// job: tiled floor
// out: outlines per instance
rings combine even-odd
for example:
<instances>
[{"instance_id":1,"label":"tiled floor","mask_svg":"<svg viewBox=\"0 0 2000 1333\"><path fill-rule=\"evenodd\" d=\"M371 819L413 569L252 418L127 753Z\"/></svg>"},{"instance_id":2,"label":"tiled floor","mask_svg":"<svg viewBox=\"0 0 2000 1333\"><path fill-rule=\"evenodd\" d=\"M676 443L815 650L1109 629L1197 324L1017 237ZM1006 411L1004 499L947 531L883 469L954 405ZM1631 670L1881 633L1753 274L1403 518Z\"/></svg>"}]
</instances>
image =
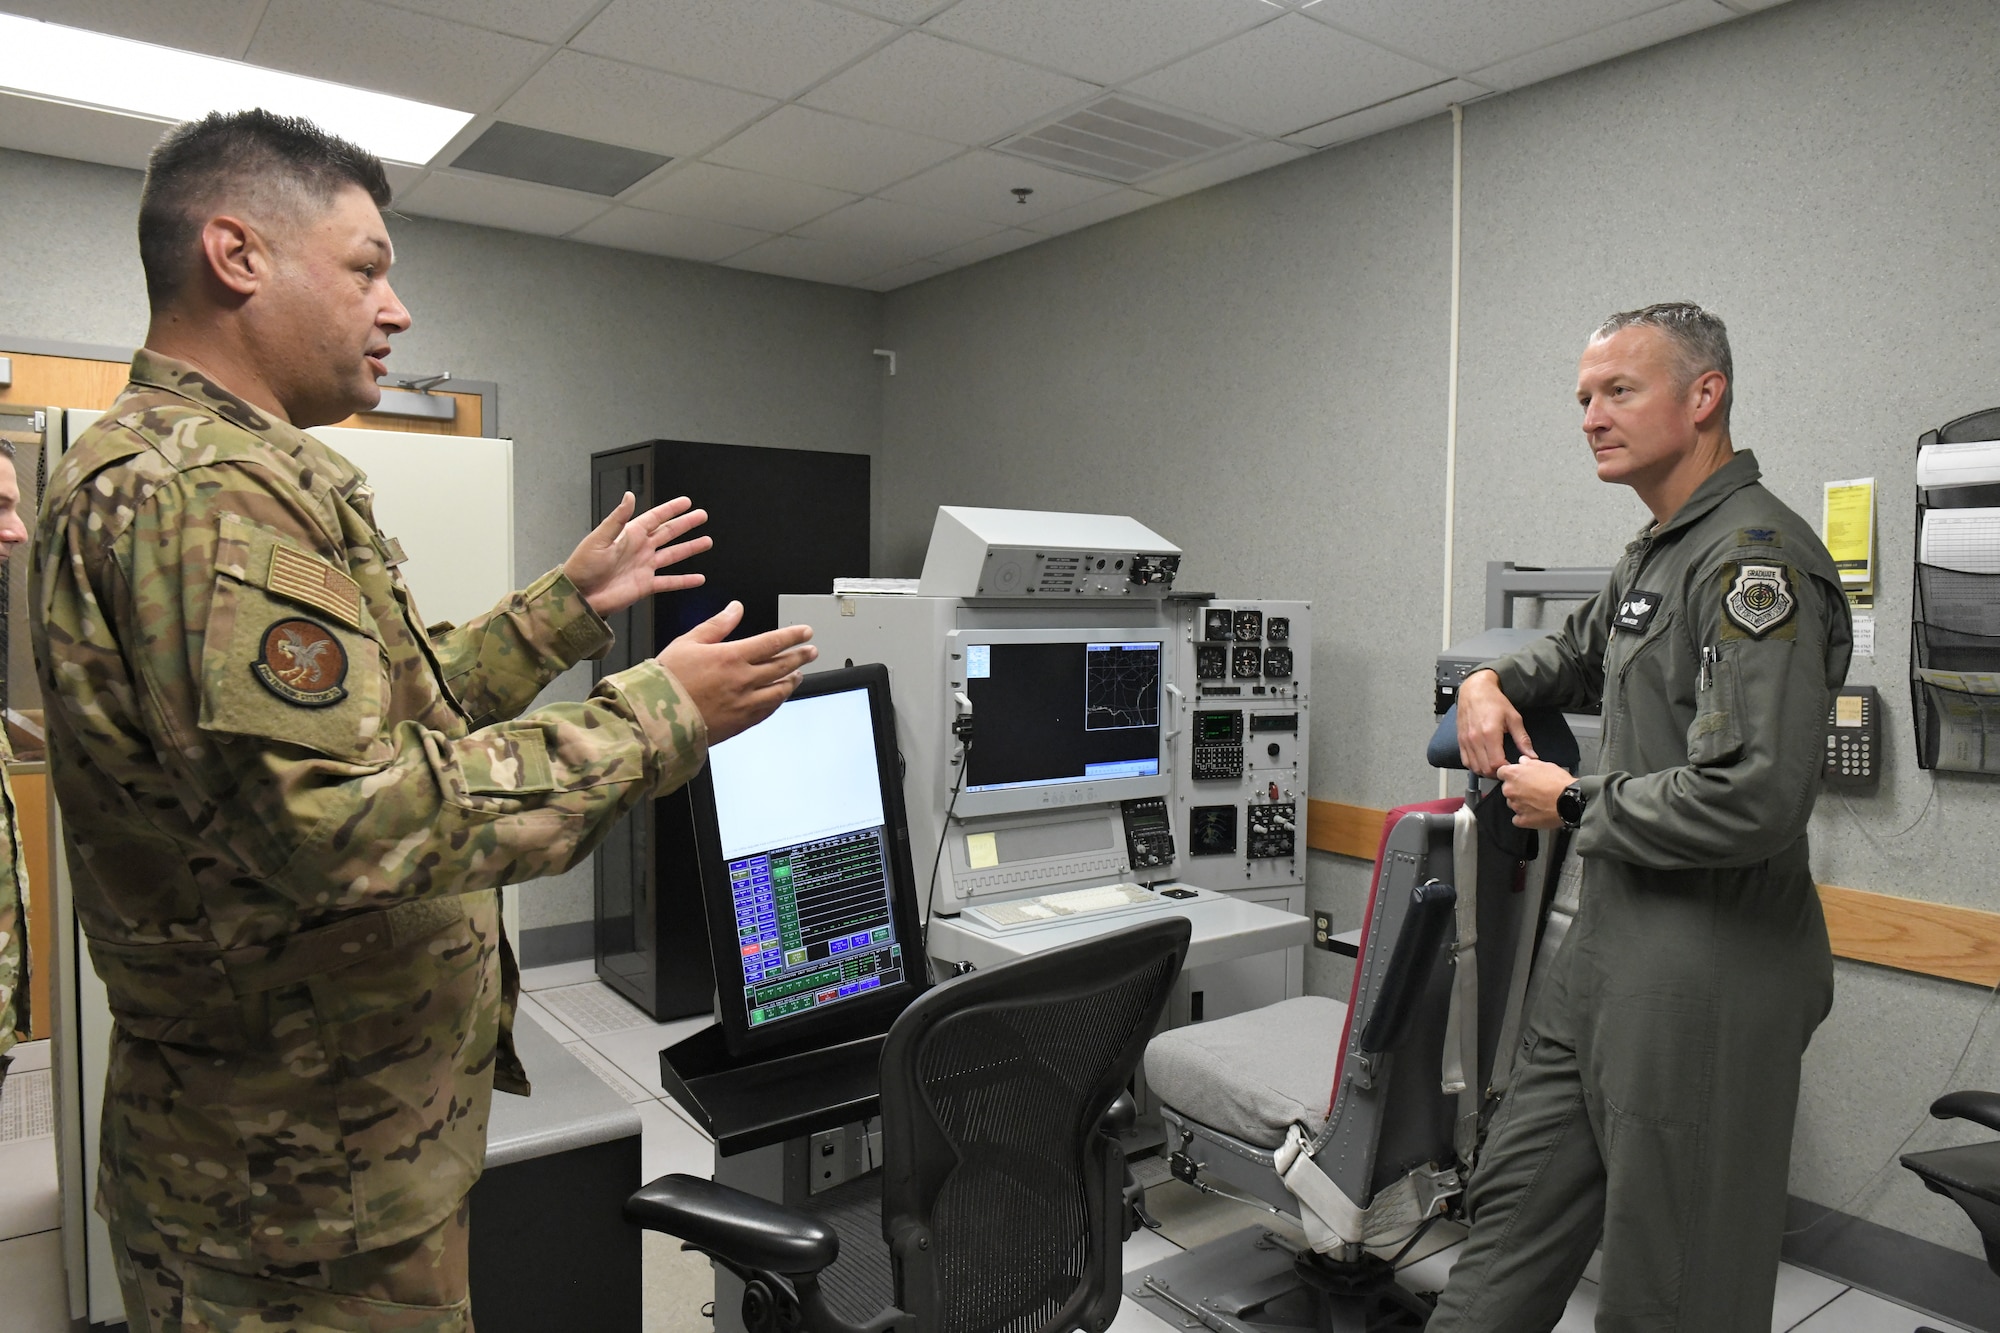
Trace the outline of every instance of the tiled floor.
<instances>
[{"instance_id":1,"label":"tiled floor","mask_svg":"<svg viewBox=\"0 0 2000 1333\"><path fill-rule=\"evenodd\" d=\"M642 1120L642 1176L648 1180L673 1171L706 1176L712 1169L712 1144L666 1095L659 1078L658 1051L706 1024L705 1018L659 1025L595 980L593 965L587 960L526 971L523 1017L541 1024L637 1108ZM0 1333L68 1333L63 1286L53 1137L41 1135L0 1141ZM1787 1265L1780 1270L1772 1333L1911 1333L1920 1323L1951 1331L1951 1325ZM1129 1297L1123 1301L1109 1333L1187 1333ZM1406 1267L1402 1280L1416 1291L1440 1289L1460 1247L1454 1245ZM1557 1333L1589 1333L1596 1310L1595 1265L1572 1298ZM48 1066L47 1042L20 1046L5 1091L10 1102L34 1085L20 1076ZM1170 1241L1143 1231L1126 1244L1124 1267L1129 1274L1176 1252ZM693 1333L707 1322L649 1309L647 1328ZM32 1125L18 1105L0 1106L0 1125Z\"/></svg>"}]
</instances>

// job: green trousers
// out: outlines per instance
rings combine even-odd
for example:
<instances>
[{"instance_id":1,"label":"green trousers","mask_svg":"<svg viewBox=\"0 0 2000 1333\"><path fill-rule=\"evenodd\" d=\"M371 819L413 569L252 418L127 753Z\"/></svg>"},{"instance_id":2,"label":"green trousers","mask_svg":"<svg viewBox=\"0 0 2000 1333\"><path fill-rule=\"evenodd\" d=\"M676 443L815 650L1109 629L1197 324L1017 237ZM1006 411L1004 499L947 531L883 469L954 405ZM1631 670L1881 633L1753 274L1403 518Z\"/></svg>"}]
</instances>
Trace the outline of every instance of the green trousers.
<instances>
[{"instance_id":1,"label":"green trousers","mask_svg":"<svg viewBox=\"0 0 2000 1333\"><path fill-rule=\"evenodd\" d=\"M1589 863L1578 918L1540 985L1512 1082L1467 1189L1471 1230L1427 1333L1529 1333L1554 1327L1599 1241L1603 1247L1598 1333L1768 1333L1778 1266L1802 1053L1832 1003L1832 968L1825 926L1801 845L1783 862L1717 872L1654 872L1615 863Z\"/></svg>"}]
</instances>

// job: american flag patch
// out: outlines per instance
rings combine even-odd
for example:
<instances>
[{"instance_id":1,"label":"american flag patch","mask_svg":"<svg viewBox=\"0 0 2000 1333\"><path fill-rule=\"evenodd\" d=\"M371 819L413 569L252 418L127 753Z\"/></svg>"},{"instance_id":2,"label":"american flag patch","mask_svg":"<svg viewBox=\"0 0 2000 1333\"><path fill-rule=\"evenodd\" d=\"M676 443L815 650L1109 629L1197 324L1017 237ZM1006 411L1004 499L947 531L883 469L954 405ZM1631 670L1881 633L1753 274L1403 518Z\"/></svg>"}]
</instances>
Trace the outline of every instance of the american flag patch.
<instances>
[{"instance_id":1,"label":"american flag patch","mask_svg":"<svg viewBox=\"0 0 2000 1333\"><path fill-rule=\"evenodd\" d=\"M283 545L271 547L271 559L266 585L268 591L322 611L339 619L351 629L361 629L361 597L356 581L326 562Z\"/></svg>"}]
</instances>

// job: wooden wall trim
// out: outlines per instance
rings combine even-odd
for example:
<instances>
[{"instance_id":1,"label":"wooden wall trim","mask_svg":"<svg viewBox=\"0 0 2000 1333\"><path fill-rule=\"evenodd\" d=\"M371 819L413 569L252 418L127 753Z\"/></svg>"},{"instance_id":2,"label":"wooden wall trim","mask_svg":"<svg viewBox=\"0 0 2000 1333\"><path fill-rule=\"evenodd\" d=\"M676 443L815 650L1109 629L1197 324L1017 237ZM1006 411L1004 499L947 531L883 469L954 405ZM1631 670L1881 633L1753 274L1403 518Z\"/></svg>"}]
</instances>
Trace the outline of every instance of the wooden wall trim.
<instances>
[{"instance_id":1,"label":"wooden wall trim","mask_svg":"<svg viewBox=\"0 0 2000 1333\"><path fill-rule=\"evenodd\" d=\"M2000 913L1936 903L1832 885L1818 886L1835 956L1934 977L1990 987L2000 983ZM1323 800L1308 800L1307 843L1309 848L1373 862L1386 810Z\"/></svg>"}]
</instances>

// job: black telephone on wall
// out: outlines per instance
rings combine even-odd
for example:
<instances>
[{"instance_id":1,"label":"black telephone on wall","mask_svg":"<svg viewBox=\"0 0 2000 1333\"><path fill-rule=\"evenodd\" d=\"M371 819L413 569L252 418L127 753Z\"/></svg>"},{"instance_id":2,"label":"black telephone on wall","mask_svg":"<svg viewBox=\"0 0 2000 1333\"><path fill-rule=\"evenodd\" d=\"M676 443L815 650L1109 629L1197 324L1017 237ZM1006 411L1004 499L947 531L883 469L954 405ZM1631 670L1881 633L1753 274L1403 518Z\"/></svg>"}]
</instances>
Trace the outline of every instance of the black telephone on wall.
<instances>
[{"instance_id":1,"label":"black telephone on wall","mask_svg":"<svg viewBox=\"0 0 2000 1333\"><path fill-rule=\"evenodd\" d=\"M1873 686L1844 686L1835 692L1829 706L1823 760L1823 783L1826 787L1847 790L1874 790L1879 783L1881 759L1881 705L1878 691Z\"/></svg>"}]
</instances>

